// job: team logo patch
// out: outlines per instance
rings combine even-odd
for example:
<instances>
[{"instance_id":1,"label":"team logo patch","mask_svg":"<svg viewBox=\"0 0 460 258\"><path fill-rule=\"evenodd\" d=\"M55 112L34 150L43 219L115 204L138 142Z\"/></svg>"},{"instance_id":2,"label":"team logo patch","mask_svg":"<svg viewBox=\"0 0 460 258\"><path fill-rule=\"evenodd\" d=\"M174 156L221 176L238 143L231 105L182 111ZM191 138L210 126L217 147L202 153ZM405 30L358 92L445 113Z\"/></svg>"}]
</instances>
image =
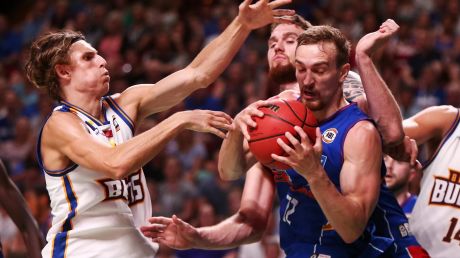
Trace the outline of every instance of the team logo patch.
<instances>
[{"instance_id":1,"label":"team logo patch","mask_svg":"<svg viewBox=\"0 0 460 258\"><path fill-rule=\"evenodd\" d=\"M460 171L452 170L454 169L449 169L449 177L434 176L434 182L433 187L431 193L429 204L434 205L449 206L455 208L460 208Z\"/></svg>"},{"instance_id":2,"label":"team logo patch","mask_svg":"<svg viewBox=\"0 0 460 258\"><path fill-rule=\"evenodd\" d=\"M330 128L326 130L325 130L322 135L322 141L327 144L328 144L332 143L335 139L338 133L338 130L335 128Z\"/></svg>"}]
</instances>

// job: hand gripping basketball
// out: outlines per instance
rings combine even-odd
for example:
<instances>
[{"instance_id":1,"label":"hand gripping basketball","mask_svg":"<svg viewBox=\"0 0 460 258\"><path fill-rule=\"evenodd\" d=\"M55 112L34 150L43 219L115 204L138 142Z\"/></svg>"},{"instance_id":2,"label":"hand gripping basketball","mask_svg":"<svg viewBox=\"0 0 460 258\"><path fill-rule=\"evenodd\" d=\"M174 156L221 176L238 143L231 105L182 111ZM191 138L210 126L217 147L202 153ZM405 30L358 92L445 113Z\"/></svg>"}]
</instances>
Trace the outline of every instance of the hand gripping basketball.
<instances>
[{"instance_id":1,"label":"hand gripping basketball","mask_svg":"<svg viewBox=\"0 0 460 258\"><path fill-rule=\"evenodd\" d=\"M281 99L268 106L258 107L264 113L264 117L253 117L253 120L256 122L257 126L249 129L250 140L248 141L250 150L254 155L258 161L269 168L281 170L288 169L288 166L271 158L272 153L282 156L286 155L284 151L275 141L279 138L289 145L291 144L285 136L286 131L299 138L298 133L294 130L294 126L298 126L304 130L311 142L314 142L316 137L315 130L317 123L316 119L311 111L306 108L304 104L297 100L288 100Z\"/></svg>"}]
</instances>

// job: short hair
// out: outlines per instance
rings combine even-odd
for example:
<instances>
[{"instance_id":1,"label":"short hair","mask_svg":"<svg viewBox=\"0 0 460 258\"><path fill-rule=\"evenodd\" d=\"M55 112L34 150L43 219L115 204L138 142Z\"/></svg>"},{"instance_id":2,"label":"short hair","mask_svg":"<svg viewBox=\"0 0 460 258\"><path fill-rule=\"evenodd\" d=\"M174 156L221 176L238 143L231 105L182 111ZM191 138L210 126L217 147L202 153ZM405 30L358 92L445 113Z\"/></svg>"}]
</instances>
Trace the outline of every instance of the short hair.
<instances>
[{"instance_id":1,"label":"short hair","mask_svg":"<svg viewBox=\"0 0 460 258\"><path fill-rule=\"evenodd\" d=\"M312 26L312 24L301 16L297 14L294 14L292 17L291 22L292 20L292 24L296 25L302 29L305 30ZM272 23L271 28L271 32L279 25L284 23Z\"/></svg>"},{"instance_id":2,"label":"short hair","mask_svg":"<svg viewBox=\"0 0 460 258\"><path fill-rule=\"evenodd\" d=\"M80 32L68 31L59 31L57 32L51 32L43 35L33 42L30 48L29 58L26 63L25 70L28 79L35 87L47 89L49 96L56 100L61 100L59 82L57 74L54 67L59 64L69 64L70 62L69 50L71 45L77 41L81 40L85 40L85 38Z\"/></svg>"},{"instance_id":3,"label":"short hair","mask_svg":"<svg viewBox=\"0 0 460 258\"><path fill-rule=\"evenodd\" d=\"M334 44L336 48L337 52L336 60L337 68L349 62L349 60L351 45L343 33L339 30L335 28L328 25L322 25L320 26L313 26L308 29L301 34L297 39L298 43L298 47L302 45L316 44L323 42L329 42Z\"/></svg>"}]
</instances>

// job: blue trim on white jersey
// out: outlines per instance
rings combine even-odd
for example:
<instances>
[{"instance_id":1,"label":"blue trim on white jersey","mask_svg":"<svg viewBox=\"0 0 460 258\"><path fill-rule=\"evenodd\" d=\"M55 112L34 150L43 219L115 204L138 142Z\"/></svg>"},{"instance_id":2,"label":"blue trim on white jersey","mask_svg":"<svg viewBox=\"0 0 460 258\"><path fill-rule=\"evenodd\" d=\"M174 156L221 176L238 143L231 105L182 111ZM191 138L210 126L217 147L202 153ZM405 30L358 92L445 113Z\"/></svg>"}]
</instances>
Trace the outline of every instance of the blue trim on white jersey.
<instances>
[{"instance_id":1,"label":"blue trim on white jersey","mask_svg":"<svg viewBox=\"0 0 460 258\"><path fill-rule=\"evenodd\" d=\"M430 159L425 162L424 163L422 166L423 170L429 166L434 160L444 145L449 139L457 127L460 121L460 113L458 107L457 110L457 115L455 119L455 120L439 145L435 152Z\"/></svg>"},{"instance_id":2,"label":"blue trim on white jersey","mask_svg":"<svg viewBox=\"0 0 460 258\"><path fill-rule=\"evenodd\" d=\"M67 199L70 204L70 206L71 210L66 219L63 225L63 231L67 231L72 229L71 219L75 217L77 205L78 205L76 196L72 188L72 186L69 178L67 175L63 177L65 188Z\"/></svg>"},{"instance_id":3,"label":"blue trim on white jersey","mask_svg":"<svg viewBox=\"0 0 460 258\"><path fill-rule=\"evenodd\" d=\"M52 258L62 258L66 257L65 254L66 249L68 232L59 232L61 233L57 233L54 240L53 247Z\"/></svg>"},{"instance_id":4,"label":"blue trim on white jersey","mask_svg":"<svg viewBox=\"0 0 460 258\"><path fill-rule=\"evenodd\" d=\"M70 210L65 221L64 222L62 228L62 232L57 233L54 240L53 253L52 258L65 258L65 252L67 245L68 230L72 230L72 225L71 220L75 217L76 213L76 209L78 205L77 198L72 188L72 186L68 176L66 174L63 178L66 196L67 201L69 202Z\"/></svg>"},{"instance_id":5,"label":"blue trim on white jersey","mask_svg":"<svg viewBox=\"0 0 460 258\"><path fill-rule=\"evenodd\" d=\"M104 97L104 98L109 105L118 116L120 116L125 123L131 130L131 131L134 136L134 124L130 117L123 111L112 97L108 96L106 97Z\"/></svg>"},{"instance_id":6,"label":"blue trim on white jersey","mask_svg":"<svg viewBox=\"0 0 460 258\"><path fill-rule=\"evenodd\" d=\"M77 164L73 164L66 168L59 170L47 170L44 166L42 158L41 147L41 141L43 129L46 123L46 121L43 126L40 130L38 137L36 149L36 155L38 163L40 169L46 173L50 176L55 177L59 177L65 175L70 172L77 168L78 166Z\"/></svg>"},{"instance_id":7,"label":"blue trim on white jersey","mask_svg":"<svg viewBox=\"0 0 460 258\"><path fill-rule=\"evenodd\" d=\"M64 108L67 108L67 110L62 109L62 110L59 111L67 112L69 111L68 108L70 107L75 109L87 117L97 125L99 126L104 125L104 122L101 121L90 114L81 108L80 108L77 106L65 101L61 101L61 104L62 102Z\"/></svg>"}]
</instances>

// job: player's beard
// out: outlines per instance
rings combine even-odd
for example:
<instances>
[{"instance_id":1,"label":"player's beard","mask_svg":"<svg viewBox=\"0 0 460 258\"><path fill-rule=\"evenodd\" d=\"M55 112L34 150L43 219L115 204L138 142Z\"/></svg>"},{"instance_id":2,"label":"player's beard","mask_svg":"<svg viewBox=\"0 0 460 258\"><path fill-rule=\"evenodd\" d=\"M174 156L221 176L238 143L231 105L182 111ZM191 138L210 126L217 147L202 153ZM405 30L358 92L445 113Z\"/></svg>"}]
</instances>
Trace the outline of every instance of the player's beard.
<instances>
[{"instance_id":1,"label":"player's beard","mask_svg":"<svg viewBox=\"0 0 460 258\"><path fill-rule=\"evenodd\" d=\"M279 85L296 82L295 69L295 68L292 64L288 64L286 65L280 65L273 67L269 70L269 78L275 83Z\"/></svg>"}]
</instances>

